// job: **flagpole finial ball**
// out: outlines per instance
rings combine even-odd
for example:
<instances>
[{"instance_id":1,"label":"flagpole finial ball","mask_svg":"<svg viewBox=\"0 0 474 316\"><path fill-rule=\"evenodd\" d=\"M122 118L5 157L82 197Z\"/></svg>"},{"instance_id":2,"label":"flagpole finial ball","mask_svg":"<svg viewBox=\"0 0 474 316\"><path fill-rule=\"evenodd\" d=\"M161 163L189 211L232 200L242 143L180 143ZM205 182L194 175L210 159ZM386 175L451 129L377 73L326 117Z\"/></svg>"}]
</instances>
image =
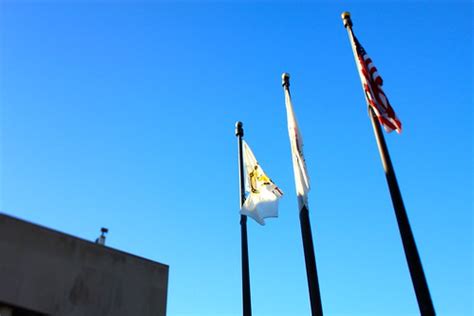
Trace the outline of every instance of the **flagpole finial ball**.
<instances>
[{"instance_id":1,"label":"flagpole finial ball","mask_svg":"<svg viewBox=\"0 0 474 316\"><path fill-rule=\"evenodd\" d=\"M237 121L235 125L235 132L236 136L243 136L243 123L239 121Z\"/></svg>"},{"instance_id":2,"label":"flagpole finial ball","mask_svg":"<svg viewBox=\"0 0 474 316\"><path fill-rule=\"evenodd\" d=\"M349 12L346 11L341 14L341 18L343 19L344 27L348 27L346 26L352 27L351 15L350 12Z\"/></svg>"},{"instance_id":3,"label":"flagpole finial ball","mask_svg":"<svg viewBox=\"0 0 474 316\"><path fill-rule=\"evenodd\" d=\"M282 86L288 85L289 87L289 84L290 74L285 72L285 73L282 74Z\"/></svg>"}]
</instances>

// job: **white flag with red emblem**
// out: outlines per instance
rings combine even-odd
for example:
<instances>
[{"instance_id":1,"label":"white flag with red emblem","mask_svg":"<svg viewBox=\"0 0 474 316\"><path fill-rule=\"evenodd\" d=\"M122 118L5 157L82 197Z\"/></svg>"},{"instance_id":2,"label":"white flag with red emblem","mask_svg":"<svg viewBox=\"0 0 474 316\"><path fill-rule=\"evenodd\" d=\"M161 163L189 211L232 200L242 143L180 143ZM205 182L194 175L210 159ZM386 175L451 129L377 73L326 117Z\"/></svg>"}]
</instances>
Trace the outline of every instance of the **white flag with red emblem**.
<instances>
[{"instance_id":1,"label":"white flag with red emblem","mask_svg":"<svg viewBox=\"0 0 474 316\"><path fill-rule=\"evenodd\" d=\"M299 207L308 206L307 194L310 188L309 179L307 172L306 165L303 153L303 140L296 119L293 109L290 93L288 88L285 88L285 100L287 115L288 128L291 147L293 165L297 195L302 203L304 203Z\"/></svg>"}]
</instances>

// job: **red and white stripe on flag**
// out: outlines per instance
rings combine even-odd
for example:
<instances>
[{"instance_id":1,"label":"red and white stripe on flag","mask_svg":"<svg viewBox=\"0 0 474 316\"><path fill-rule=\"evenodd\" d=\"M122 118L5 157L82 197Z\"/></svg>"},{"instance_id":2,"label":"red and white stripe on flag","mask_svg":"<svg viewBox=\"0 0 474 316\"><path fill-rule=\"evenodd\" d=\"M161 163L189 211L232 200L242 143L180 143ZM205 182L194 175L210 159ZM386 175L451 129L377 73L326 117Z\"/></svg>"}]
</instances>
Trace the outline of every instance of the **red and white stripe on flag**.
<instances>
[{"instance_id":1,"label":"red and white stripe on flag","mask_svg":"<svg viewBox=\"0 0 474 316\"><path fill-rule=\"evenodd\" d=\"M357 54L358 67L367 102L369 106L373 109L379 121L388 133L395 130L400 133L402 129L402 125L400 121L397 117L391 105L382 88L383 81L378 72L371 59L357 39L354 34L352 34Z\"/></svg>"}]
</instances>

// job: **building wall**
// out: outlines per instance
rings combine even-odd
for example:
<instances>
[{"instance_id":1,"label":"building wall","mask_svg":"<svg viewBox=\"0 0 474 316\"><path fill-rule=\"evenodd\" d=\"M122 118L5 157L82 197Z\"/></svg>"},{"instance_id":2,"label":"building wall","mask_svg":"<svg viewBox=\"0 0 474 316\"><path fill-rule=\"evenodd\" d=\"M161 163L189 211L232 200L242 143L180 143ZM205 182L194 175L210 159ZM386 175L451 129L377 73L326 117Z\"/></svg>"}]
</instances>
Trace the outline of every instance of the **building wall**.
<instances>
[{"instance_id":1,"label":"building wall","mask_svg":"<svg viewBox=\"0 0 474 316\"><path fill-rule=\"evenodd\" d=\"M99 316L110 315L119 316L123 315L160 316L166 314L168 275L168 266L64 234L1 214L0 215L0 302L49 315L78 315Z\"/></svg>"}]
</instances>

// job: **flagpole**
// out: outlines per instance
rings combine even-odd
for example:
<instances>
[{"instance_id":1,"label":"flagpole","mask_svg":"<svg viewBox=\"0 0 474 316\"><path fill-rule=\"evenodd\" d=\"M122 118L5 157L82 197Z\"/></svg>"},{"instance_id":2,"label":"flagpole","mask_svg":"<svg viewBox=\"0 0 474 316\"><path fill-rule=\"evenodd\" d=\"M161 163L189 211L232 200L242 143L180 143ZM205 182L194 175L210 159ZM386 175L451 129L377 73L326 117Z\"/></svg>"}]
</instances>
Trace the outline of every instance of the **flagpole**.
<instances>
[{"instance_id":1,"label":"flagpole","mask_svg":"<svg viewBox=\"0 0 474 316\"><path fill-rule=\"evenodd\" d=\"M247 216L241 214L240 218L241 232L241 246L242 280L242 288L243 310L243 316L252 316L251 307L250 280L249 271L248 245L247 234ZM242 137L244 136L243 125L240 121L236 123L235 135L237 136L238 144L238 157L239 171L240 193L240 206L244 205L245 199L245 188L243 160L243 154Z\"/></svg>"},{"instance_id":2,"label":"flagpole","mask_svg":"<svg viewBox=\"0 0 474 316\"><path fill-rule=\"evenodd\" d=\"M379 151L390 193L399 229L405 254L420 312L422 316L434 316L435 312L431 297L419 255L403 201L394 170L385 140L379 122L373 109L369 105L369 113ZM347 30L350 39L351 38L352 28L352 21L348 12L344 12L342 15L344 26ZM356 58L356 53L354 50L354 55Z\"/></svg>"},{"instance_id":3,"label":"flagpole","mask_svg":"<svg viewBox=\"0 0 474 316\"><path fill-rule=\"evenodd\" d=\"M316 264L313 241L308 209L302 195L298 195L298 207L300 211L299 214L305 260L306 269L312 315L315 316L321 316L323 315L321 299ZM282 85L289 95L290 94L289 89L290 83L288 74L284 73L282 76Z\"/></svg>"}]
</instances>

